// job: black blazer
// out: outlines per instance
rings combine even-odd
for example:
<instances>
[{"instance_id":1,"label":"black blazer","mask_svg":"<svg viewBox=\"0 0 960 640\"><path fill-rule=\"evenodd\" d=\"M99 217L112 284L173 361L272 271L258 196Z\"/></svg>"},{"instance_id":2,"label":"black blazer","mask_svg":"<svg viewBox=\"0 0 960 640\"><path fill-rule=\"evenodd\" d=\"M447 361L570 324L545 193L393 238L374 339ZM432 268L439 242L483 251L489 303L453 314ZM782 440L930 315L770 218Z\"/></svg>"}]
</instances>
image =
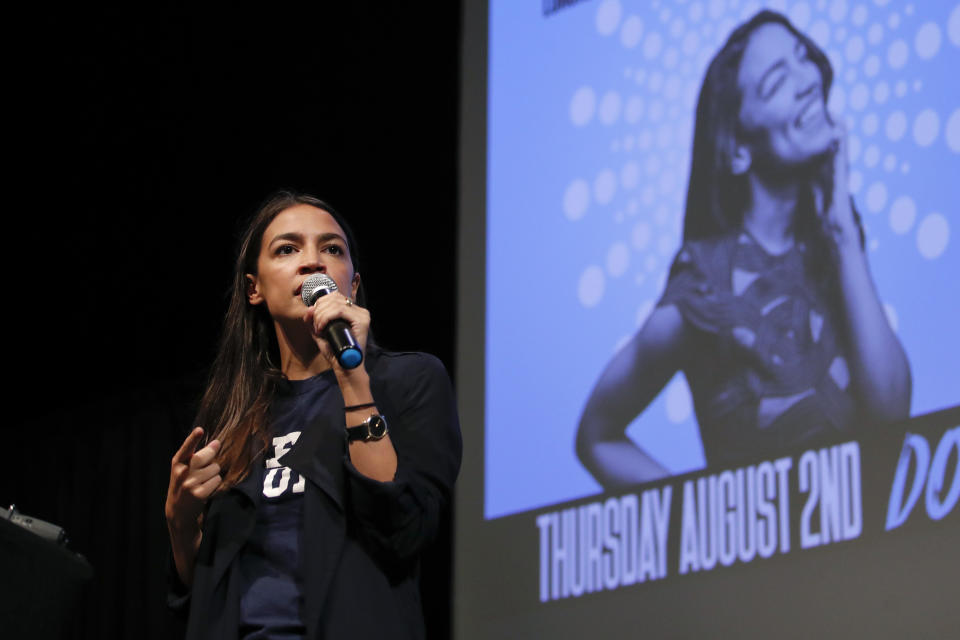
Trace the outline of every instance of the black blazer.
<instances>
[{"instance_id":1,"label":"black blazer","mask_svg":"<svg viewBox=\"0 0 960 640\"><path fill-rule=\"evenodd\" d=\"M398 469L394 481L381 484L355 471L346 452L342 398L336 390L337 410L316 423L305 427L299 440L282 462L307 478L300 555L305 566L303 620L310 638L423 638L424 630L418 583L419 552L436 536L441 510L448 504L461 459L461 440L454 398L447 373L438 359L423 353L393 353L370 347L365 360L376 405L388 421L390 436L398 455ZM196 563L192 589L186 590L171 570L171 592L167 603L182 614L189 610L186 639L237 639L241 591L236 559L253 529L260 493L259 474L250 473L244 482L211 500L204 518L204 532Z\"/></svg>"}]
</instances>

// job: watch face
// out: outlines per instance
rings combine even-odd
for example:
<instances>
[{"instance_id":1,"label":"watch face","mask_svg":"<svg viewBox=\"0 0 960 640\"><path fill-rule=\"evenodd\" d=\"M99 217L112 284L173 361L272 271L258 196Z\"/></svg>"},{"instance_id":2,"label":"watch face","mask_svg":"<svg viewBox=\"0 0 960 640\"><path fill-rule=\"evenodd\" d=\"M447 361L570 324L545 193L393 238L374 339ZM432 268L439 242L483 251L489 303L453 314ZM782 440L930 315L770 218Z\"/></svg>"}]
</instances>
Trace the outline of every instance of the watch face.
<instances>
[{"instance_id":1,"label":"watch face","mask_svg":"<svg viewBox=\"0 0 960 640\"><path fill-rule=\"evenodd\" d=\"M379 439L385 436L387 432L387 425L382 416L374 415L367 420L369 438L374 439Z\"/></svg>"}]
</instances>

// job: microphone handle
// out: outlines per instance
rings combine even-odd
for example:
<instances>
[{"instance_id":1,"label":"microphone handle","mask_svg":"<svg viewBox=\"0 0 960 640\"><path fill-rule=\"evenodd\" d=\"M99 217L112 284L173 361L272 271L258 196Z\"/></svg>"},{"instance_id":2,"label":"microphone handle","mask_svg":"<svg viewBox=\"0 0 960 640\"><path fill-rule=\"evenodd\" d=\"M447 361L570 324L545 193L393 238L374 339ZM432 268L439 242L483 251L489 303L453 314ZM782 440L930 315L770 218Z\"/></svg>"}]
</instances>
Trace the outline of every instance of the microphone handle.
<instances>
[{"instance_id":1,"label":"microphone handle","mask_svg":"<svg viewBox=\"0 0 960 640\"><path fill-rule=\"evenodd\" d=\"M345 369L354 369L362 362L363 354L352 334L348 323L338 319L330 322L324 330L325 337L330 344L339 363Z\"/></svg>"}]
</instances>

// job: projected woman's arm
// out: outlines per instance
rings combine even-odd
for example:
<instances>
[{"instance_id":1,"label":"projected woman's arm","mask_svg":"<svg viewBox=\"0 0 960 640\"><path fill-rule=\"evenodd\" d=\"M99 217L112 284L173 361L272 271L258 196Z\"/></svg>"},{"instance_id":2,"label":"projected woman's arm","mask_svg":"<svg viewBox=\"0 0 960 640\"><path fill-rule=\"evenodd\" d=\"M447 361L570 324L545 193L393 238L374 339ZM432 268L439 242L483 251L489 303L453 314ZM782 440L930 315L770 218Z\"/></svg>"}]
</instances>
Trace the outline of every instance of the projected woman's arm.
<instances>
[{"instance_id":1,"label":"projected woman's arm","mask_svg":"<svg viewBox=\"0 0 960 640\"><path fill-rule=\"evenodd\" d=\"M867 256L861 244L861 237L848 190L846 132L837 125L837 150L833 159L833 191L829 206L823 215L826 228L831 232L836 245L837 273L842 300L842 312L850 349L851 378L862 410L867 419L887 422L908 417L911 397L911 378L908 361L904 350L888 321L869 270Z\"/></svg>"},{"instance_id":2,"label":"projected woman's arm","mask_svg":"<svg viewBox=\"0 0 960 640\"><path fill-rule=\"evenodd\" d=\"M689 348L689 329L675 305L668 305L655 310L639 332L614 357L606 366L589 397L578 425L576 448L580 461L606 489L650 481L669 476L670 472L626 436L625 431L630 422L648 406L682 365Z\"/></svg>"}]
</instances>

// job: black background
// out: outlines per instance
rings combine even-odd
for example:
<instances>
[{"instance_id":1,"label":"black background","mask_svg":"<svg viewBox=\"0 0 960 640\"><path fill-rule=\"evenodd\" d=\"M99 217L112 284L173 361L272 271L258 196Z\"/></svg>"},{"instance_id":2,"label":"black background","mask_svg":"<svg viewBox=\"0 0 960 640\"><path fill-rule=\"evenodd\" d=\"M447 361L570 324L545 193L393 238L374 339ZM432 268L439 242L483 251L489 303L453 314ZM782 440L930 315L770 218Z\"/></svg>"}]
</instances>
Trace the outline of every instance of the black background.
<instances>
[{"instance_id":1,"label":"black background","mask_svg":"<svg viewBox=\"0 0 960 640\"><path fill-rule=\"evenodd\" d=\"M165 530L162 513L170 457L187 431L219 333L239 225L277 187L308 191L330 202L347 217L358 236L362 273L378 341L387 348L434 352L453 373L454 357L460 2L434 3L318 3L298 10L262 3L253 8L187 3L113 8L39 6L6 22L14 37L8 53L6 219L3 283L6 346L3 432L8 459L0 474L0 502L66 527L75 550L87 556L96 574L72 634L77 637L150 637L168 632L163 617ZM424 585L428 629L433 637L446 637L449 623L450 527L426 561Z\"/></svg>"}]
</instances>

